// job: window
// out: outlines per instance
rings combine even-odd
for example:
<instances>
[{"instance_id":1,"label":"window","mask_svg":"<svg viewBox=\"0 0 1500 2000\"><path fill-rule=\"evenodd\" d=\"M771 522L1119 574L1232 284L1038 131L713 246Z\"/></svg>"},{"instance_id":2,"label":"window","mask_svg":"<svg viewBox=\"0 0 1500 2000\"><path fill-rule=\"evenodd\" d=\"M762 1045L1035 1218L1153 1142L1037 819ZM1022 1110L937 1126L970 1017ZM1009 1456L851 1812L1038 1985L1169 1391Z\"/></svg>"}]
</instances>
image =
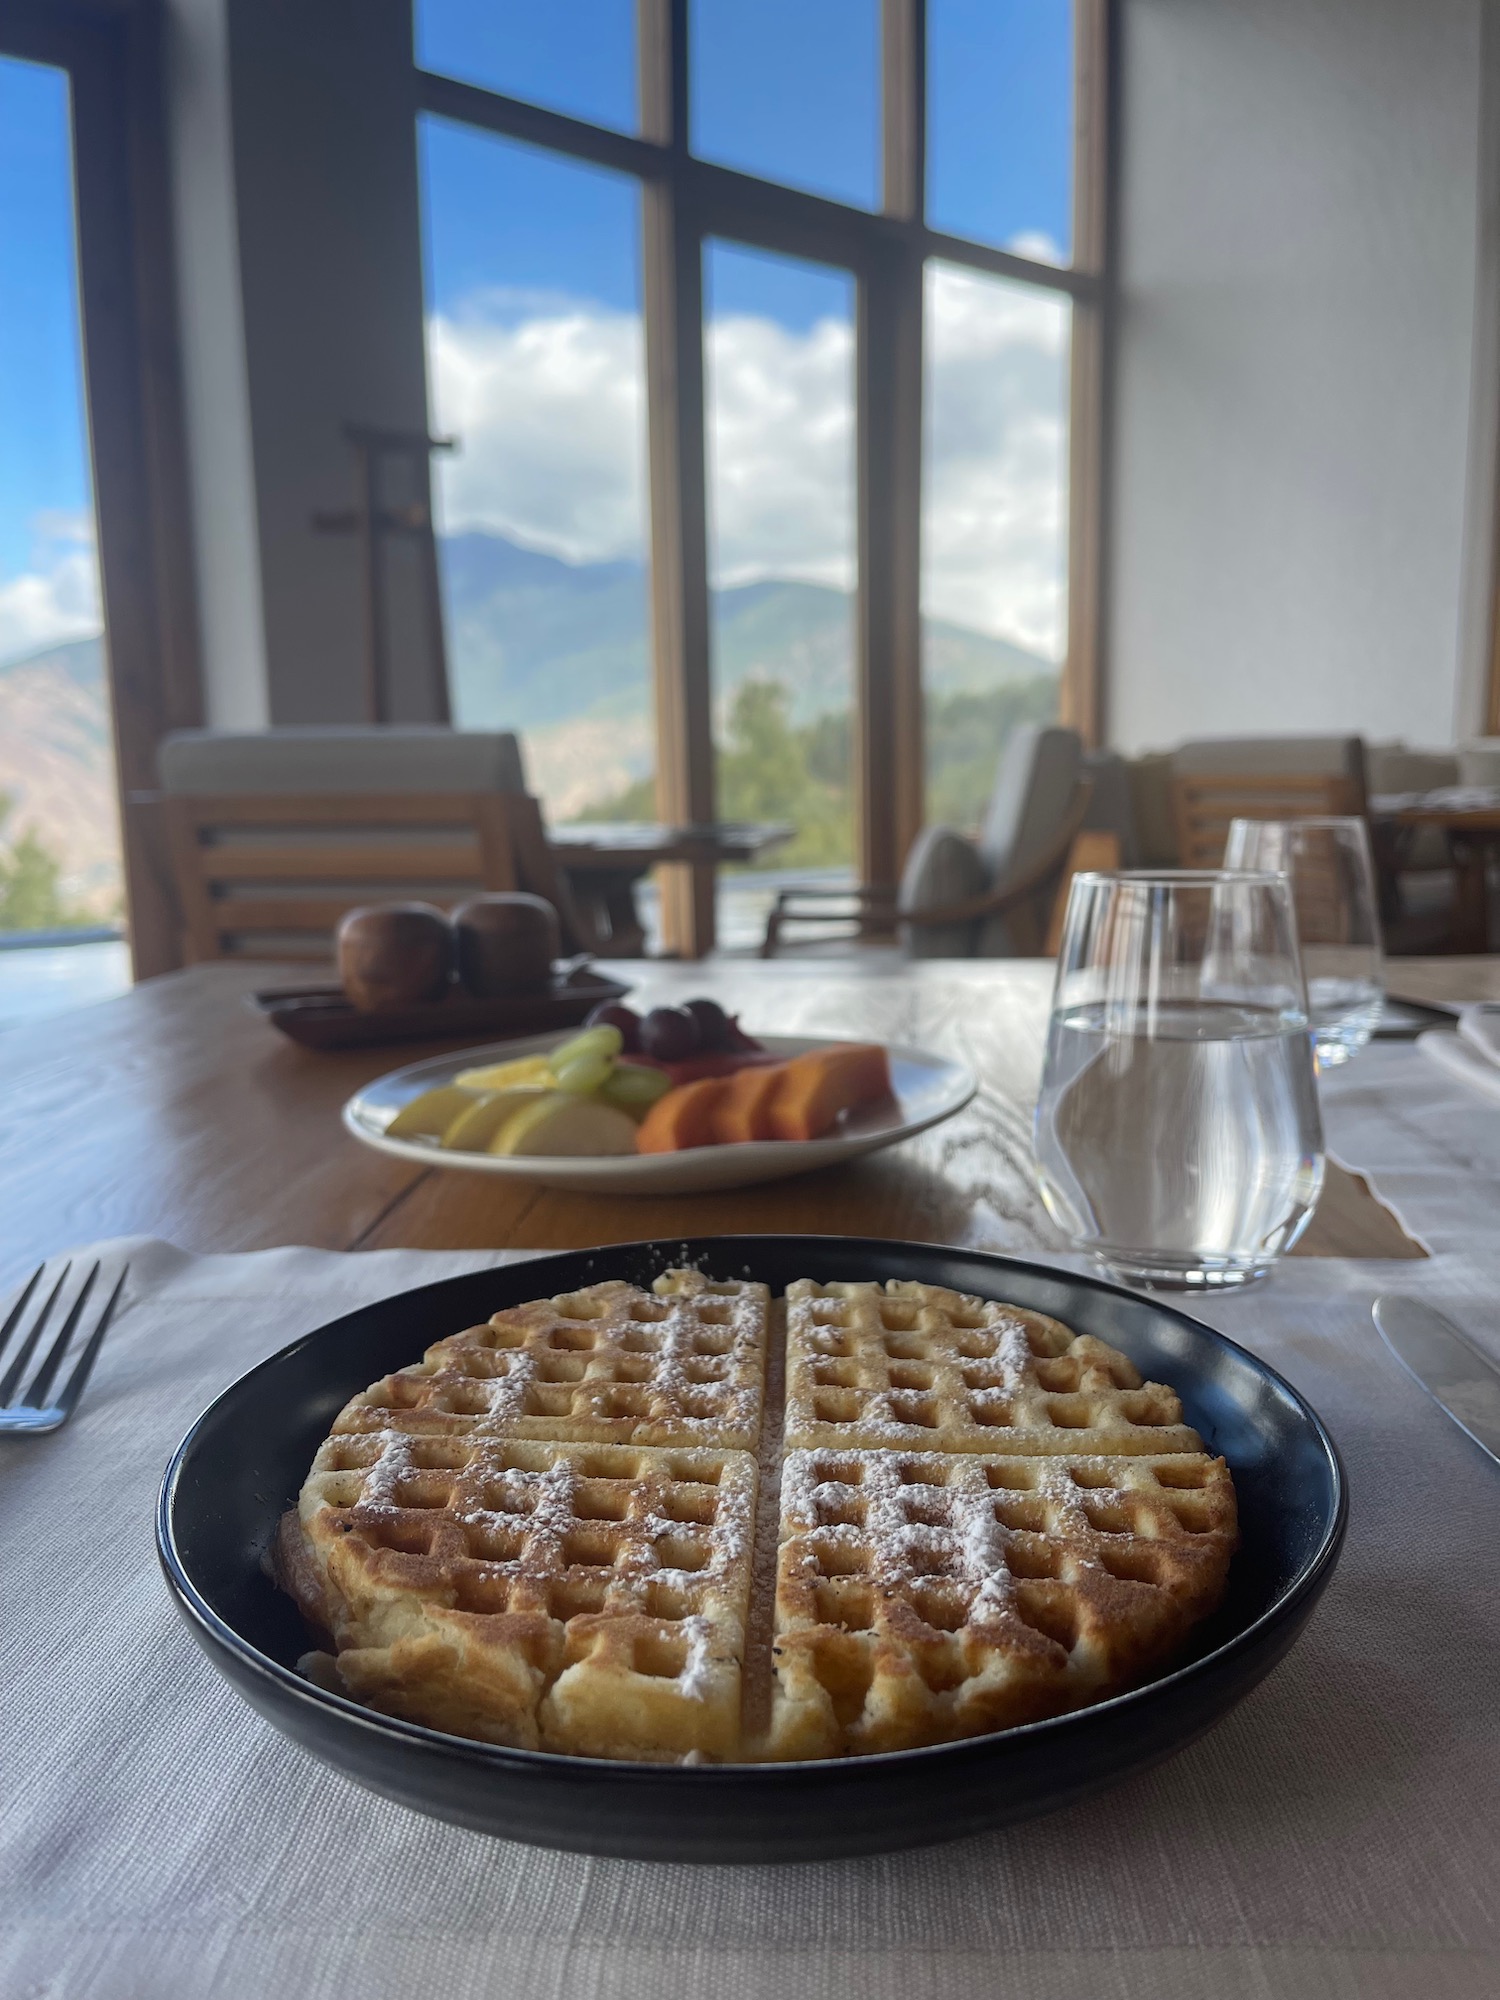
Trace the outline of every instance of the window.
<instances>
[{"instance_id":1,"label":"window","mask_svg":"<svg viewBox=\"0 0 1500 2000\"><path fill-rule=\"evenodd\" d=\"M61 67L0 56L0 931L75 930L119 923L123 900L120 837L96 544L79 307L69 78ZM59 954L51 982L70 995L81 976L98 973L99 958ZM108 945L104 954L112 978L123 974L123 948ZM7 992L0 996L0 1021L19 1003Z\"/></svg>"},{"instance_id":2,"label":"window","mask_svg":"<svg viewBox=\"0 0 1500 2000\"><path fill-rule=\"evenodd\" d=\"M1097 430L1106 292L1101 190L1104 0L636 0L633 32L622 0L547 9L417 0L433 421L459 444L439 476L455 715L522 727L552 816L782 819L794 827L784 867L890 884L923 817L977 819L1008 727L1060 714L1089 730L1095 718ZM713 943L713 902L686 874L663 899L667 943L691 954ZM507 566L504 592L479 584L479 558Z\"/></svg>"},{"instance_id":3,"label":"window","mask_svg":"<svg viewBox=\"0 0 1500 2000\"><path fill-rule=\"evenodd\" d=\"M461 447L437 457L435 506L446 617L452 714L460 727L517 729L525 743L529 781L553 821L654 817L655 756L646 571L645 400L640 291L640 197L633 179L439 119L424 118L421 129L426 261L428 370L434 424Z\"/></svg>"}]
</instances>

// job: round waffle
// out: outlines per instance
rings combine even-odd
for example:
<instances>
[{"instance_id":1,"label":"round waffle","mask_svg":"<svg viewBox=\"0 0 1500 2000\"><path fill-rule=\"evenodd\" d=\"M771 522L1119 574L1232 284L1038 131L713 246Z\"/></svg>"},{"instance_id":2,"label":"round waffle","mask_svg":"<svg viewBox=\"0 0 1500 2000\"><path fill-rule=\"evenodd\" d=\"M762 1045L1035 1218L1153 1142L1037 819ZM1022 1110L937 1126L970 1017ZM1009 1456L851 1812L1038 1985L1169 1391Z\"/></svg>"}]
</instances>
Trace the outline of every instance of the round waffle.
<instances>
[{"instance_id":1,"label":"round waffle","mask_svg":"<svg viewBox=\"0 0 1500 2000\"><path fill-rule=\"evenodd\" d=\"M1219 1600L1236 1538L1234 1489L1223 1460L1208 1458L1170 1389L1143 1381L1123 1353L1039 1315L919 1284L790 1285L786 1305L785 1462L779 1408L765 1409L766 1364L781 1322L764 1286L673 1270L646 1292L617 1281L516 1307L430 1348L423 1362L376 1382L343 1409L280 1536L281 1576L331 1650L309 1658L308 1671L373 1706L450 1732L523 1747L653 1761L824 1757L914 1746L1009 1726L1100 1699L1161 1668Z\"/></svg>"}]
</instances>

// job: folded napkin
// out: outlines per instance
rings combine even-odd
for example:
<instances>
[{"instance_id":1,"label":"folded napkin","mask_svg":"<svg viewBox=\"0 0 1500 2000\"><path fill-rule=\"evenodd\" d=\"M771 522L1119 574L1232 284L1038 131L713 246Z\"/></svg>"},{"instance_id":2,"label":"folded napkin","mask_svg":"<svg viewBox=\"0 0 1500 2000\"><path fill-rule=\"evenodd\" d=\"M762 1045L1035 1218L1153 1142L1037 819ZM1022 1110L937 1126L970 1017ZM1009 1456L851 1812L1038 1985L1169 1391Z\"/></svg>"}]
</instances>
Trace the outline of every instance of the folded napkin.
<instances>
[{"instance_id":1,"label":"folded napkin","mask_svg":"<svg viewBox=\"0 0 1500 2000\"><path fill-rule=\"evenodd\" d=\"M1444 1029L1431 1029L1417 1038L1417 1046L1448 1073L1500 1103L1500 1006L1485 1005L1467 1006L1459 1015L1457 1033Z\"/></svg>"},{"instance_id":2,"label":"folded napkin","mask_svg":"<svg viewBox=\"0 0 1500 2000\"><path fill-rule=\"evenodd\" d=\"M100 1246L113 1264L128 1253L132 1279L79 1416L55 1436L0 1449L0 1772L0 1995L52 2000L222 2000L285 1994L304 2000L407 2000L414 1992L467 2000L967 2000L1002 1992L1026 2000L1451 2000L1500 1991L1500 1734L1494 1726L1494 1638L1500 1611L1500 1476L1383 1351L1368 1304L1394 1277L1486 1340L1500 1275L1488 1238L1471 1229L1474 1253L1398 1265L1291 1259L1263 1289L1192 1306L1288 1373L1327 1418L1346 1457L1354 1504L1341 1573L1289 1659L1218 1728L1159 1768L1067 1812L953 1846L806 1868L648 1866L517 1847L418 1816L362 1790L273 1731L216 1673L176 1616L153 1558L152 1505L169 1452L207 1400L265 1354L358 1304L498 1259L401 1251L346 1256L299 1249L197 1259L155 1241Z\"/></svg>"}]
</instances>

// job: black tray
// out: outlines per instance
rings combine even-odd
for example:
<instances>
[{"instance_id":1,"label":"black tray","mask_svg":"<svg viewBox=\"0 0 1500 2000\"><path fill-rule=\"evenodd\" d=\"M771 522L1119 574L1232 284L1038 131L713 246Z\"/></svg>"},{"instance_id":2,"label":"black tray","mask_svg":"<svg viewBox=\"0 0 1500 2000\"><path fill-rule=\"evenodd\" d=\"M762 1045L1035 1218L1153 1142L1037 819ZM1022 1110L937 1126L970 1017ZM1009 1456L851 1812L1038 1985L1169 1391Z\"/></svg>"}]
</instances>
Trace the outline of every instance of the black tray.
<instances>
[{"instance_id":1,"label":"black tray","mask_svg":"<svg viewBox=\"0 0 1500 2000\"><path fill-rule=\"evenodd\" d=\"M541 990L479 999L456 986L440 1000L373 1012L358 1011L337 985L263 989L246 996L247 1005L299 1045L319 1050L383 1046L403 1042L457 1039L472 1041L519 1037L579 1024L599 1004L621 998L631 989L593 968L570 962L555 967L551 985Z\"/></svg>"},{"instance_id":2,"label":"black tray","mask_svg":"<svg viewBox=\"0 0 1500 2000\"><path fill-rule=\"evenodd\" d=\"M280 1730L357 1781L408 1806L484 1832L549 1846L635 1858L730 1862L822 1859L950 1839L1070 1804L1162 1759L1204 1732L1266 1675L1294 1642L1331 1575L1343 1540L1347 1506L1340 1458L1319 1417L1287 1382L1254 1356L1174 1308L1094 1280L984 1253L847 1237L723 1237L577 1251L447 1280L358 1310L291 1345L230 1386L195 1424L171 1460L157 1510L159 1558L185 1619L215 1665ZM1236 1480L1243 1538L1222 1610L1202 1628L1187 1664L1136 1691L1057 1719L933 1748L855 1759L795 1764L677 1767L616 1763L484 1745L376 1714L309 1684L293 1668L309 1641L296 1611L260 1567L280 1512L292 1502L341 1403L375 1377L415 1360L432 1340L507 1306L617 1276L645 1285L669 1263L685 1261L723 1277L753 1275L780 1291L793 1279L913 1278L1031 1307L1121 1347L1144 1373L1172 1384L1210 1449L1225 1454Z\"/></svg>"}]
</instances>

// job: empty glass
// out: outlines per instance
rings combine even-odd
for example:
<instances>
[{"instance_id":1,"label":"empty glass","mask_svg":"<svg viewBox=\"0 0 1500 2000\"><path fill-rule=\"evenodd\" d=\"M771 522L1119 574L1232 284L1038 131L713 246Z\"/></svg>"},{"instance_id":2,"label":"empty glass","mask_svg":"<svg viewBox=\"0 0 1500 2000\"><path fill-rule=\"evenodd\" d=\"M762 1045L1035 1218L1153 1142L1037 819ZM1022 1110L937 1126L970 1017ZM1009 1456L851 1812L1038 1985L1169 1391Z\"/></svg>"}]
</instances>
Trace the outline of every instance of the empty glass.
<instances>
[{"instance_id":1,"label":"empty glass","mask_svg":"<svg viewBox=\"0 0 1500 2000\"><path fill-rule=\"evenodd\" d=\"M1323 1178L1323 1143L1305 993L1290 888L1285 876L1268 872L1170 872L1078 875L1072 885L1057 973L1042 1087L1033 1125L1036 1170L1047 1209L1069 1240L1129 1282L1162 1287L1223 1287L1256 1280L1297 1240L1315 1204Z\"/></svg>"},{"instance_id":2,"label":"empty glass","mask_svg":"<svg viewBox=\"0 0 1500 2000\"><path fill-rule=\"evenodd\" d=\"M1379 1021L1384 995L1384 970L1373 864L1366 823L1359 817L1316 817L1287 822L1235 818L1231 825L1225 856L1225 868L1278 871L1290 878L1318 1061L1322 1069L1343 1064L1367 1044Z\"/></svg>"}]
</instances>

